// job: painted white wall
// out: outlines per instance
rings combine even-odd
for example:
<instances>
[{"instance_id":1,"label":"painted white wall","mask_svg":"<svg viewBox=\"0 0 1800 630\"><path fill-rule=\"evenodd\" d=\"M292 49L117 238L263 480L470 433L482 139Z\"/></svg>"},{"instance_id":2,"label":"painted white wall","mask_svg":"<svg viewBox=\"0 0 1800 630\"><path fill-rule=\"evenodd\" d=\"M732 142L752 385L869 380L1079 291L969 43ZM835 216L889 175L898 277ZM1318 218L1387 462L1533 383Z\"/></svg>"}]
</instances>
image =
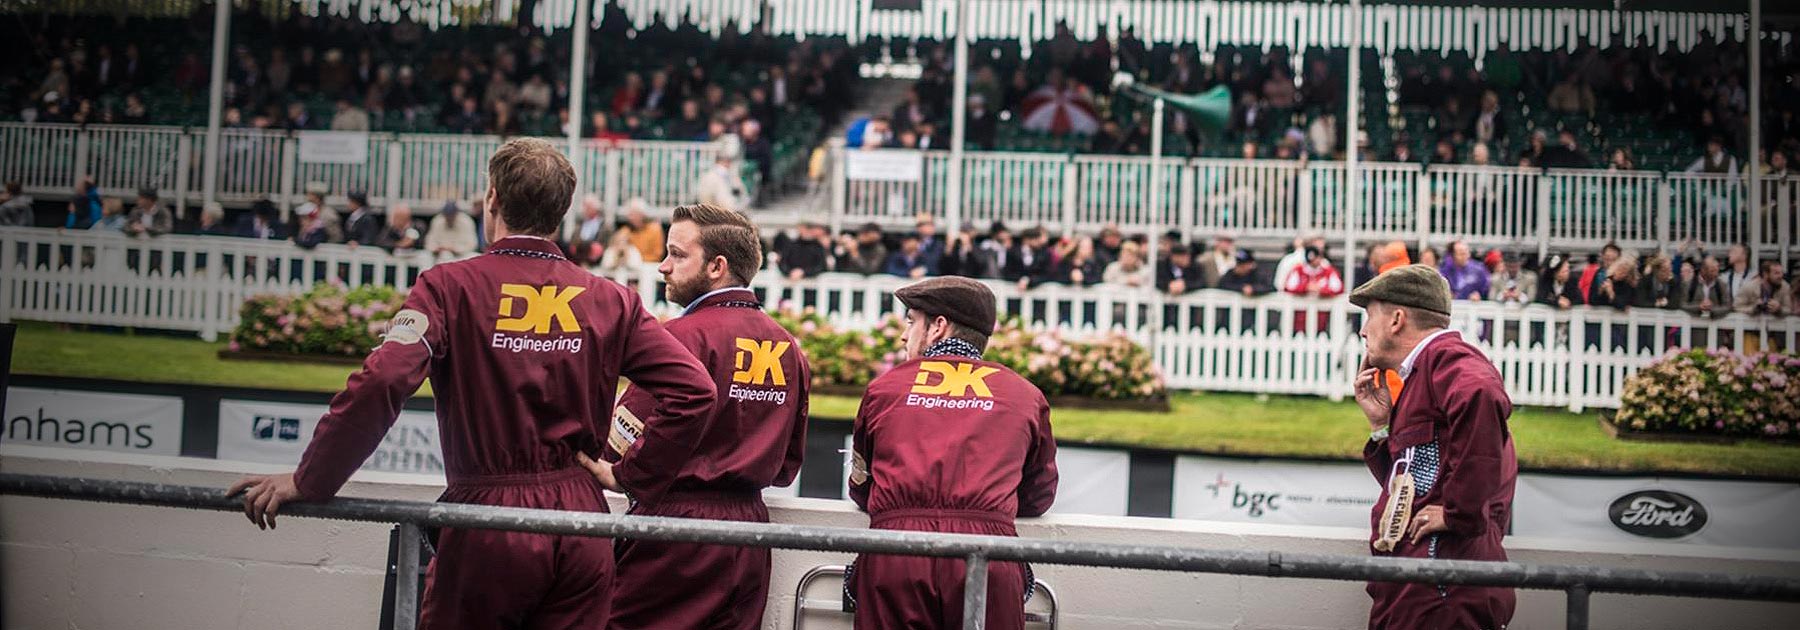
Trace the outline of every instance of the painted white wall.
<instances>
[{"instance_id":1,"label":"painted white wall","mask_svg":"<svg viewBox=\"0 0 1800 630\"><path fill-rule=\"evenodd\" d=\"M373 628L379 615L388 526L286 517L275 531L261 532L234 514L0 496L0 628L187 628L203 630L346 627ZM1037 575L1055 589L1063 615L1061 628L1362 628L1368 605L1360 583L1048 566L1038 566ZM1054 514L1020 524L1023 536L1069 540L1360 555L1364 549L1361 532L1350 529ZM1644 544L1610 545L1513 538L1508 545L1517 561L1800 576L1800 552ZM242 472L276 472L280 469L209 460L155 457L10 445L0 446L0 471L225 487ZM1601 594L1593 599L1594 628L1787 628L1800 614L1800 605ZM846 563L848 554L777 551L766 629L791 628L793 591L801 574L815 565ZM867 519L843 501L769 498L773 519L782 523L863 527ZM346 490L347 495L430 501L441 491L428 477L361 472ZM1514 628L1560 628L1565 607L1560 592L1522 591ZM841 614L811 613L808 630L850 627ZM821 582L811 597L836 600L838 584Z\"/></svg>"}]
</instances>

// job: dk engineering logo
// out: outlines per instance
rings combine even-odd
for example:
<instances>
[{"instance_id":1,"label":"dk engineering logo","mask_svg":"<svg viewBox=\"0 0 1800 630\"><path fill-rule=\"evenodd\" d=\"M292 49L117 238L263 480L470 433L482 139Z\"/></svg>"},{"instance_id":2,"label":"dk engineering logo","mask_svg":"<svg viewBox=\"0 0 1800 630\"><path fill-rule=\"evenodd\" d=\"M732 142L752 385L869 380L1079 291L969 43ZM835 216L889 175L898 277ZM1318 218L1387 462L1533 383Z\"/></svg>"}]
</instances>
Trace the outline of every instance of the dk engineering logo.
<instances>
[{"instance_id":1,"label":"dk engineering logo","mask_svg":"<svg viewBox=\"0 0 1800 630\"><path fill-rule=\"evenodd\" d=\"M929 408L993 410L993 395L985 379L1000 370L993 367L981 366L971 363L955 363L943 361L926 361L921 363L905 405ZM933 375L940 377L933 382Z\"/></svg>"},{"instance_id":2,"label":"dk engineering logo","mask_svg":"<svg viewBox=\"0 0 1800 630\"><path fill-rule=\"evenodd\" d=\"M583 287L559 287L555 285L536 286L520 284L501 284L500 291L503 296L498 302L498 317L490 347L513 352L566 352L573 354L580 353L583 339L580 335L545 338L539 336L551 334L553 329L560 334L581 333L581 327L572 307L572 300L587 290Z\"/></svg>"},{"instance_id":3,"label":"dk engineering logo","mask_svg":"<svg viewBox=\"0 0 1800 630\"><path fill-rule=\"evenodd\" d=\"M787 380L780 360L791 347L791 342L762 340L739 337L735 339L734 369L731 383L727 389L728 397L739 401L770 402L778 405L786 403L788 393L786 389Z\"/></svg>"}]
</instances>

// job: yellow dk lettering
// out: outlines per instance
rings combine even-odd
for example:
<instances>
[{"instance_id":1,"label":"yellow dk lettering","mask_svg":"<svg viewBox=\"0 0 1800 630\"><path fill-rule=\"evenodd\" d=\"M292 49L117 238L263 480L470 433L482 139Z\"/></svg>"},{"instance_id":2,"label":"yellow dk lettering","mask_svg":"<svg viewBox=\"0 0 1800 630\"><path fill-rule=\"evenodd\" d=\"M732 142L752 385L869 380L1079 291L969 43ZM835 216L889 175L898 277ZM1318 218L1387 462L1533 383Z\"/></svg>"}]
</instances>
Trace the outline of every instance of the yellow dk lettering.
<instances>
[{"instance_id":1,"label":"yellow dk lettering","mask_svg":"<svg viewBox=\"0 0 1800 630\"><path fill-rule=\"evenodd\" d=\"M785 375L779 360L791 346L790 342L761 341L745 338L736 338L737 352L734 359L735 369L732 380L736 383L761 385L770 384L778 386L786 386Z\"/></svg>"},{"instance_id":2,"label":"yellow dk lettering","mask_svg":"<svg viewBox=\"0 0 1800 630\"><path fill-rule=\"evenodd\" d=\"M564 287L559 291L555 285L546 285L541 288L520 284L501 284L500 291L504 296L499 303L499 314L501 318L496 325L497 330L507 332L531 332L542 334L550 332L552 325L556 324L563 333L578 332L580 328L571 306L572 300L586 290L582 287ZM514 297L524 301L524 315L514 318Z\"/></svg>"},{"instance_id":3,"label":"yellow dk lettering","mask_svg":"<svg viewBox=\"0 0 1800 630\"><path fill-rule=\"evenodd\" d=\"M998 368L988 367L978 367L974 364L966 363L953 364L949 362L937 361L928 361L920 364L912 393L927 395L945 395L955 397L969 396L971 389L976 397L992 397L991 391L984 381L986 377L997 372ZM938 374L944 378L935 385L926 385L931 374Z\"/></svg>"}]
</instances>

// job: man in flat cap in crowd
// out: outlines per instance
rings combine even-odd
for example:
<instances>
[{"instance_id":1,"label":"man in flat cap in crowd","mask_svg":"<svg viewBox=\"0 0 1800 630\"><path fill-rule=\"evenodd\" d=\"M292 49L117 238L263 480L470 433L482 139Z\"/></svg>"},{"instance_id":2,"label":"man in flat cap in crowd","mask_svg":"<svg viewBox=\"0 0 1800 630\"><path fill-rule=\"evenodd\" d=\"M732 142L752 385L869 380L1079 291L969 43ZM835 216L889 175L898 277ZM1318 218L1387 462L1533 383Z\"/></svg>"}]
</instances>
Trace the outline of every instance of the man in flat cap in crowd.
<instances>
[{"instance_id":1,"label":"man in flat cap in crowd","mask_svg":"<svg viewBox=\"0 0 1800 630\"><path fill-rule=\"evenodd\" d=\"M173 228L173 215L167 206L159 203L157 189L145 187L138 191L136 203L129 213L124 231L129 236L158 236L169 233Z\"/></svg>"},{"instance_id":2,"label":"man in flat cap in crowd","mask_svg":"<svg viewBox=\"0 0 1800 630\"><path fill-rule=\"evenodd\" d=\"M1481 352L1450 329L1451 293L1447 280L1428 265L1409 265L1381 274L1350 294L1351 303L1366 310L1361 335L1366 341L1366 357L1355 379L1355 398L1374 430L1364 449L1364 460L1384 490L1372 512L1371 548L1376 556L1495 561L1506 561L1502 540L1509 522L1517 472L1515 453L1507 421L1513 408L1497 369ZM1502 628L1512 620L1516 598L1511 588L1372 582L1366 587L1373 600L1369 625L1372 630ZM1379 370L1396 370L1405 385L1396 400Z\"/></svg>"},{"instance_id":3,"label":"man in flat cap in crowd","mask_svg":"<svg viewBox=\"0 0 1800 630\"><path fill-rule=\"evenodd\" d=\"M895 295L906 307L906 326L902 339L906 360L870 383L854 424L850 496L877 529L1016 536L1015 518L1043 515L1055 498L1058 479L1048 403L1037 387L1004 366L980 359L996 322L995 296L985 285L965 277L949 276L924 280L896 290ZM860 630L961 627L965 564L960 559L875 555L860 556L846 577L846 593L856 602L855 627ZM989 567L987 629L1021 630L1033 580L1028 566L997 561Z\"/></svg>"}]
</instances>

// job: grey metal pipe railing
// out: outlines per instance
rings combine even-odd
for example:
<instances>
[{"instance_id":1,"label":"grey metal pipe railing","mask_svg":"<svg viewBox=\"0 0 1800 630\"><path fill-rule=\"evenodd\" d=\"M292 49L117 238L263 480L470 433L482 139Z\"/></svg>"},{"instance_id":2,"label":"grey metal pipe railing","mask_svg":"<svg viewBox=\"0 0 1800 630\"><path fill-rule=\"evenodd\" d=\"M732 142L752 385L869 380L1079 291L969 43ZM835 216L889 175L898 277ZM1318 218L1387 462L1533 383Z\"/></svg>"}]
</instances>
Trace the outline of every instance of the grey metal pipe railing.
<instances>
[{"instance_id":1,"label":"grey metal pipe railing","mask_svg":"<svg viewBox=\"0 0 1800 630\"><path fill-rule=\"evenodd\" d=\"M425 527L446 527L827 551L966 558L971 572L985 571L987 561L1001 561L1277 577L1560 590L1569 594L1569 628L1586 628L1588 593L1597 592L1791 602L1800 602L1800 579L1769 576L1560 565L1206 549L1171 546L1078 542L1006 537L752 523L341 497L324 503L283 506L288 515L341 520L399 523ZM226 497L220 488L0 473L0 494L226 511L241 511L241 501ZM965 589L965 611L986 610L984 579Z\"/></svg>"}]
</instances>

